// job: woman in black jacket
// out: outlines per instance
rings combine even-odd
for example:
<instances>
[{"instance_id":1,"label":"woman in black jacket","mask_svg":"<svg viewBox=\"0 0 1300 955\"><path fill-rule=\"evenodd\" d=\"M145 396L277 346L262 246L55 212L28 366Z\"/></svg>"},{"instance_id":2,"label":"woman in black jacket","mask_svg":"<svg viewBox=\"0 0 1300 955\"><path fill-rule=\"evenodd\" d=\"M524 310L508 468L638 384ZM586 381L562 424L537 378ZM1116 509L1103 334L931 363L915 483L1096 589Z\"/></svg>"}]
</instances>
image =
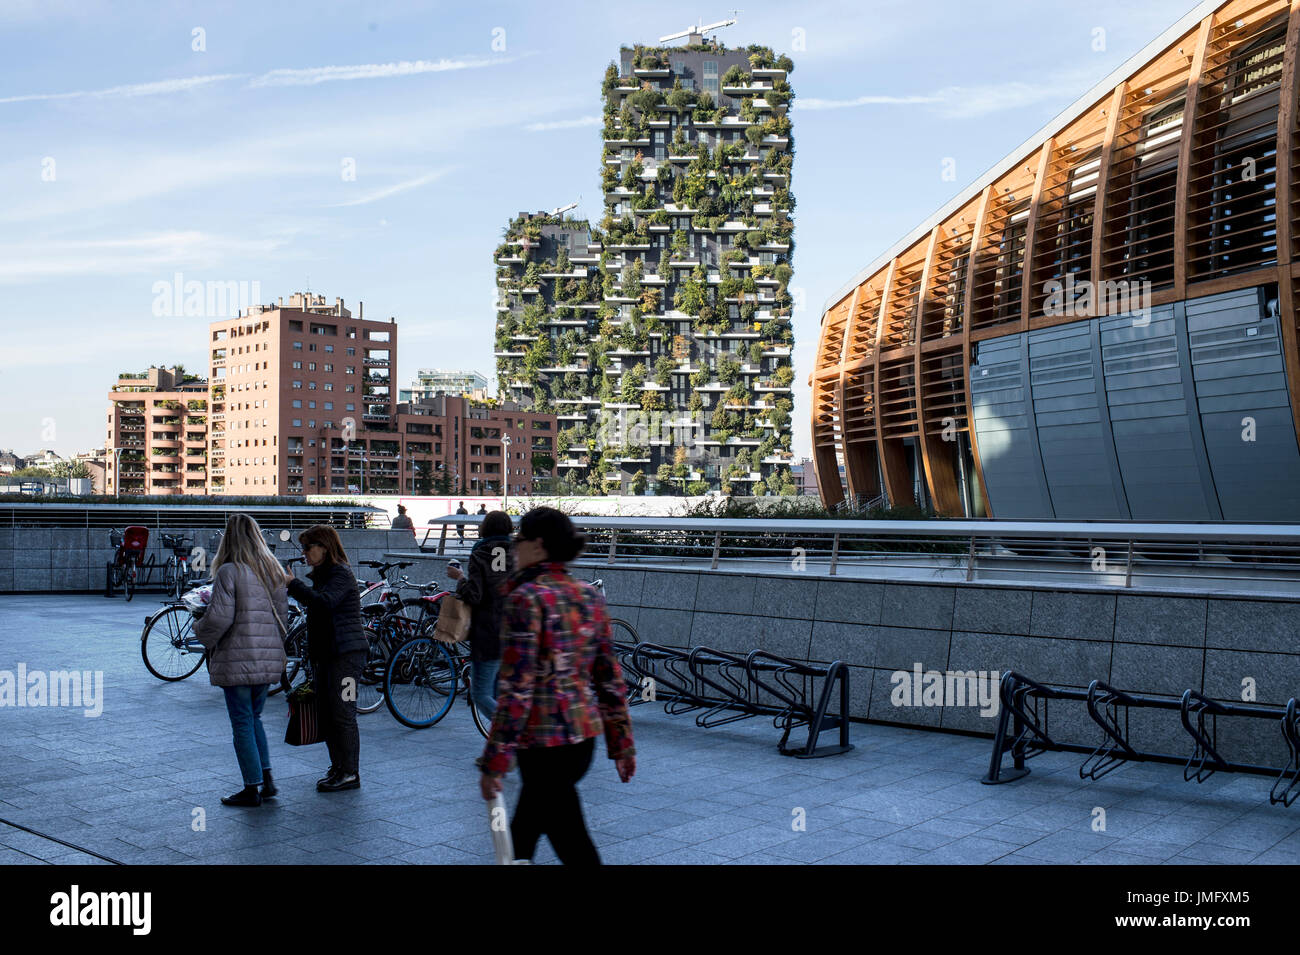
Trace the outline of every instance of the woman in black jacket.
<instances>
[{"instance_id":1,"label":"woman in black jacket","mask_svg":"<svg viewBox=\"0 0 1300 955\"><path fill-rule=\"evenodd\" d=\"M306 607L309 653L315 672L321 724L332 763L326 776L317 782L317 791L328 792L359 788L359 734L356 722L356 695L368 647L362 620L358 587L337 532L328 525L316 525L303 532L299 538L306 561L313 568L308 575L312 582L311 588L288 573L288 594Z\"/></svg>"},{"instance_id":2,"label":"woman in black jacket","mask_svg":"<svg viewBox=\"0 0 1300 955\"><path fill-rule=\"evenodd\" d=\"M471 692L476 706L489 722L496 707L496 684L501 658L500 632L504 601L501 586L515 567L510 538L513 520L503 511L494 511L486 514L479 530L480 539L470 554L468 574L455 567L449 568L448 575L457 582L456 595L471 608L471 624L469 634L471 657Z\"/></svg>"}]
</instances>

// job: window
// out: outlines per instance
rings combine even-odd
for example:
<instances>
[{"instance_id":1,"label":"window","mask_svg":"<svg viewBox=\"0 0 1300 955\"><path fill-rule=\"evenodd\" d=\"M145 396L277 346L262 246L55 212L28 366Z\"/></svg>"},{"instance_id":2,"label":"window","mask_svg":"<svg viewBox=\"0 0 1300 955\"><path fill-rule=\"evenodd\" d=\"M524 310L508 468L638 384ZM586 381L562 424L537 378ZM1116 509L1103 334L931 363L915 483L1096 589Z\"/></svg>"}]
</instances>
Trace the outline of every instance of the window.
<instances>
[{"instance_id":1,"label":"window","mask_svg":"<svg viewBox=\"0 0 1300 955\"><path fill-rule=\"evenodd\" d=\"M292 427L302 427L302 419L292 419Z\"/></svg>"},{"instance_id":2,"label":"window","mask_svg":"<svg viewBox=\"0 0 1300 955\"><path fill-rule=\"evenodd\" d=\"M346 403L346 411L355 411L355 403Z\"/></svg>"},{"instance_id":3,"label":"window","mask_svg":"<svg viewBox=\"0 0 1300 955\"><path fill-rule=\"evenodd\" d=\"M302 389L302 380L294 380L292 383L292 389Z\"/></svg>"},{"instance_id":4,"label":"window","mask_svg":"<svg viewBox=\"0 0 1300 955\"><path fill-rule=\"evenodd\" d=\"M324 404L324 410L333 410L333 403L327 400Z\"/></svg>"},{"instance_id":5,"label":"window","mask_svg":"<svg viewBox=\"0 0 1300 955\"><path fill-rule=\"evenodd\" d=\"M702 83L703 91L715 97L719 94L718 69L718 65L717 61L709 60L703 60Z\"/></svg>"},{"instance_id":6,"label":"window","mask_svg":"<svg viewBox=\"0 0 1300 955\"><path fill-rule=\"evenodd\" d=\"M308 365L308 370L313 371L317 370L317 366L315 362L309 362Z\"/></svg>"},{"instance_id":7,"label":"window","mask_svg":"<svg viewBox=\"0 0 1300 955\"><path fill-rule=\"evenodd\" d=\"M316 344L314 343L310 343L308 349L309 351L314 352L316 351Z\"/></svg>"},{"instance_id":8,"label":"window","mask_svg":"<svg viewBox=\"0 0 1300 955\"><path fill-rule=\"evenodd\" d=\"M331 344L325 344L325 353L333 353L335 347Z\"/></svg>"},{"instance_id":9,"label":"window","mask_svg":"<svg viewBox=\"0 0 1300 955\"><path fill-rule=\"evenodd\" d=\"M296 370L301 370L304 364L300 361L294 361L292 364L292 368Z\"/></svg>"},{"instance_id":10,"label":"window","mask_svg":"<svg viewBox=\"0 0 1300 955\"><path fill-rule=\"evenodd\" d=\"M296 409L302 409L302 401L299 399L294 399L292 402L292 407Z\"/></svg>"},{"instance_id":11,"label":"window","mask_svg":"<svg viewBox=\"0 0 1300 955\"><path fill-rule=\"evenodd\" d=\"M333 365L330 363L325 363L323 366L323 371L328 373L333 371Z\"/></svg>"},{"instance_id":12,"label":"window","mask_svg":"<svg viewBox=\"0 0 1300 955\"><path fill-rule=\"evenodd\" d=\"M334 385L330 382L325 382L323 386L323 390L328 391L332 391Z\"/></svg>"},{"instance_id":13,"label":"window","mask_svg":"<svg viewBox=\"0 0 1300 955\"><path fill-rule=\"evenodd\" d=\"M346 350L347 356L355 356L356 351L355 347L349 346Z\"/></svg>"},{"instance_id":14,"label":"window","mask_svg":"<svg viewBox=\"0 0 1300 955\"><path fill-rule=\"evenodd\" d=\"M316 409L316 402L313 400L308 400L308 409Z\"/></svg>"},{"instance_id":15,"label":"window","mask_svg":"<svg viewBox=\"0 0 1300 955\"><path fill-rule=\"evenodd\" d=\"M345 370L345 374L350 375L355 375L355 366L346 366Z\"/></svg>"},{"instance_id":16,"label":"window","mask_svg":"<svg viewBox=\"0 0 1300 955\"><path fill-rule=\"evenodd\" d=\"M292 342L292 349L294 350L301 351L303 348L303 343L299 341Z\"/></svg>"},{"instance_id":17,"label":"window","mask_svg":"<svg viewBox=\"0 0 1300 955\"><path fill-rule=\"evenodd\" d=\"M317 386L317 383L311 380L308 384L308 390L316 390Z\"/></svg>"}]
</instances>

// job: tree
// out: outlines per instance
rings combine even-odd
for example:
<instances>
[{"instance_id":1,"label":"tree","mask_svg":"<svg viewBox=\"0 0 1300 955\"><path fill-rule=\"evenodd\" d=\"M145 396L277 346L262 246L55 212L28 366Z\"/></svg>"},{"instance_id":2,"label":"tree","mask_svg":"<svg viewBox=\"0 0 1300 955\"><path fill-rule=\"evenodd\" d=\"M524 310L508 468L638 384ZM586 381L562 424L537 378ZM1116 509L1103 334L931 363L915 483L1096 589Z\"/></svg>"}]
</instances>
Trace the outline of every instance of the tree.
<instances>
[{"instance_id":1,"label":"tree","mask_svg":"<svg viewBox=\"0 0 1300 955\"><path fill-rule=\"evenodd\" d=\"M633 495L641 495L645 493L647 481L643 470L638 469L635 473L630 483L630 490Z\"/></svg>"},{"instance_id":2,"label":"tree","mask_svg":"<svg viewBox=\"0 0 1300 955\"><path fill-rule=\"evenodd\" d=\"M433 482L430 462L421 460L414 463L413 472L413 491L418 496L426 496L432 493Z\"/></svg>"},{"instance_id":3,"label":"tree","mask_svg":"<svg viewBox=\"0 0 1300 955\"><path fill-rule=\"evenodd\" d=\"M707 494L709 490L709 482L702 480L690 482L687 486L687 494L691 496L701 496Z\"/></svg>"}]
</instances>

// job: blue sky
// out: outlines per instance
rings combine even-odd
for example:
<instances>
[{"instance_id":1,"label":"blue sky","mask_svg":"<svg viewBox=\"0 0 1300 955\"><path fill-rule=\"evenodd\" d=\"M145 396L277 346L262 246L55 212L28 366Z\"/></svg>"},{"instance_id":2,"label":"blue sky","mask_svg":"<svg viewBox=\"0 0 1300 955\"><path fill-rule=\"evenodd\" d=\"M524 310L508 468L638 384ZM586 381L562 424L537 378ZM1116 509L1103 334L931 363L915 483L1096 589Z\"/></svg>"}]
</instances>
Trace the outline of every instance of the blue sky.
<instances>
[{"instance_id":1,"label":"blue sky","mask_svg":"<svg viewBox=\"0 0 1300 955\"><path fill-rule=\"evenodd\" d=\"M580 201L579 212L599 220L600 79L621 43L652 42L697 20L722 20L732 11L671 2L576 4L378 2L166 3L0 0L0 274L5 346L0 352L0 446L27 453L46 446L68 454L102 445L107 391L118 373L165 362L205 371L205 317L155 317L153 285L158 281L259 282L263 302L304 289L365 304L366 318L397 317L402 385L421 367L474 368L492 376L494 248L513 214ZM718 36L730 46L763 43L794 58L795 214L796 454L809 451L807 387L821 306L851 276L1195 5L1191 0L995 0L991 2L751 3ZM941 177L945 158L956 160L956 183ZM353 160L355 179L344 180L344 161Z\"/></svg>"}]
</instances>

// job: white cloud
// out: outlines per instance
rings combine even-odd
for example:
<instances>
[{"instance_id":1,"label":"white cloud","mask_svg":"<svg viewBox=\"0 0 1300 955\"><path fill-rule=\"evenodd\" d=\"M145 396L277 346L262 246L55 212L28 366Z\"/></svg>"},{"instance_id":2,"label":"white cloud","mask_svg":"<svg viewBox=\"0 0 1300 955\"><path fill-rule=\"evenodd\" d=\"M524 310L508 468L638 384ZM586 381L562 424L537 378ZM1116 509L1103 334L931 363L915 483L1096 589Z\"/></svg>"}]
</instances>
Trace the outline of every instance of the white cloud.
<instances>
[{"instance_id":1,"label":"white cloud","mask_svg":"<svg viewBox=\"0 0 1300 955\"><path fill-rule=\"evenodd\" d=\"M62 100L82 98L130 97L167 94L181 92L230 80L242 78L248 74L210 74L197 76L117 86L98 90L51 93L29 94L0 98L0 104L5 104L34 101Z\"/></svg>"},{"instance_id":2,"label":"white cloud","mask_svg":"<svg viewBox=\"0 0 1300 955\"><path fill-rule=\"evenodd\" d=\"M531 123L524 127L527 132L546 132L556 130L574 128L597 126L601 124L601 118L597 116L585 116L573 119Z\"/></svg>"},{"instance_id":3,"label":"white cloud","mask_svg":"<svg viewBox=\"0 0 1300 955\"><path fill-rule=\"evenodd\" d=\"M213 268L232 258L265 256L279 251L288 243L284 237L256 238L222 236L196 231L160 233L122 238L38 240L0 244L0 284L21 284L40 280L73 276L149 273L181 266ZM222 280L230 278L252 281L255 276L221 276Z\"/></svg>"},{"instance_id":4,"label":"white cloud","mask_svg":"<svg viewBox=\"0 0 1300 955\"><path fill-rule=\"evenodd\" d=\"M907 96L867 95L848 100L838 100L806 98L796 100L791 108L799 111L843 109L869 105L913 105L939 102L939 96Z\"/></svg>"},{"instance_id":5,"label":"white cloud","mask_svg":"<svg viewBox=\"0 0 1300 955\"><path fill-rule=\"evenodd\" d=\"M431 171L422 176L389 186L367 194L355 199L335 204L336 207L346 207L366 204L426 185L441 178L451 171L451 167Z\"/></svg>"},{"instance_id":6,"label":"white cloud","mask_svg":"<svg viewBox=\"0 0 1300 955\"><path fill-rule=\"evenodd\" d=\"M510 62L513 58L501 57L484 58L442 59L434 61L403 61L379 64L343 65L301 68L285 68L272 70L253 79L250 83L251 87L312 85L332 81L383 78L415 75L427 73L481 68Z\"/></svg>"},{"instance_id":7,"label":"white cloud","mask_svg":"<svg viewBox=\"0 0 1300 955\"><path fill-rule=\"evenodd\" d=\"M976 118L997 112L1022 109L1042 103L1059 103L1063 108L1094 84L1097 78L1091 74L1076 71L1046 78L1036 84L1014 81L976 86L948 86L926 95L895 95L875 94L842 100L803 98L796 100L792 108L801 112L853 108L872 105L917 105L932 106L945 118Z\"/></svg>"}]
</instances>

